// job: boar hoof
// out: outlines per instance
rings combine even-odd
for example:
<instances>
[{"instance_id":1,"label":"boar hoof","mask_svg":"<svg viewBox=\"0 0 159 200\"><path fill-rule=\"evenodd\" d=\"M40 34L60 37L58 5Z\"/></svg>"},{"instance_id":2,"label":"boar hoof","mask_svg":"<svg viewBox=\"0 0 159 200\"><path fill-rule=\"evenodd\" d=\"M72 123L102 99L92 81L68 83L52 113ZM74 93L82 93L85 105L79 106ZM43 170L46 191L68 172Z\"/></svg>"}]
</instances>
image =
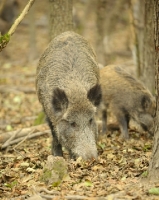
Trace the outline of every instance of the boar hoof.
<instances>
[{"instance_id":1,"label":"boar hoof","mask_svg":"<svg viewBox=\"0 0 159 200\"><path fill-rule=\"evenodd\" d=\"M63 155L62 148L60 144L57 145L57 146L52 149L52 153L54 156L58 156L63 157Z\"/></svg>"}]
</instances>

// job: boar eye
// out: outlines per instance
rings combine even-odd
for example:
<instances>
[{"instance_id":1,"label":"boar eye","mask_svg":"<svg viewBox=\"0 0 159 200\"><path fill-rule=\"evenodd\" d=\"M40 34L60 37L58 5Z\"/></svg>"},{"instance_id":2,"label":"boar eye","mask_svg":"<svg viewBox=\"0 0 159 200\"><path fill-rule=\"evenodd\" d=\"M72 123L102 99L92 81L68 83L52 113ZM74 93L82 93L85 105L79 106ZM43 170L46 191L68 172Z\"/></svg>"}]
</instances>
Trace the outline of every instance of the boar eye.
<instances>
[{"instance_id":1,"label":"boar eye","mask_svg":"<svg viewBox=\"0 0 159 200\"><path fill-rule=\"evenodd\" d=\"M71 122L70 125L75 128L77 126L76 122Z\"/></svg>"},{"instance_id":2,"label":"boar eye","mask_svg":"<svg viewBox=\"0 0 159 200\"><path fill-rule=\"evenodd\" d=\"M92 124L93 119L92 117L89 121L90 124Z\"/></svg>"}]
</instances>

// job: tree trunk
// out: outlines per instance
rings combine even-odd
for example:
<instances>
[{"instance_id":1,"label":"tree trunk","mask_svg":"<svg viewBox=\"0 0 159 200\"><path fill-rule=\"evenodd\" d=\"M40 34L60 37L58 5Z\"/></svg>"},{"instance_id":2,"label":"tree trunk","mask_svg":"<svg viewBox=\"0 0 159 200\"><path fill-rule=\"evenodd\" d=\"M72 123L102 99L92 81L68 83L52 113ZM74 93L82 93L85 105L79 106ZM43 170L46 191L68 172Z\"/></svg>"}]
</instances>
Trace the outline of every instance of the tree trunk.
<instances>
[{"instance_id":1,"label":"tree trunk","mask_svg":"<svg viewBox=\"0 0 159 200\"><path fill-rule=\"evenodd\" d=\"M102 64L104 66L106 65L105 60L105 55L106 57L105 52L104 43L104 39L106 32L105 22L106 20L106 14L107 0L98 0L97 3L96 7L97 21L96 23L97 27L97 42L96 47L97 45L97 50L96 48L97 54L98 62Z\"/></svg>"},{"instance_id":2,"label":"tree trunk","mask_svg":"<svg viewBox=\"0 0 159 200\"><path fill-rule=\"evenodd\" d=\"M129 6L130 10L129 11L130 25L132 41L132 53L135 66L137 67L136 72L138 78L140 78L142 74L142 70L143 56L144 38L144 28L145 22L144 18L145 8L145 2L142 0L129 0Z\"/></svg>"},{"instance_id":3,"label":"tree trunk","mask_svg":"<svg viewBox=\"0 0 159 200\"><path fill-rule=\"evenodd\" d=\"M52 39L63 32L71 30L73 30L73 26L72 11L72 7L73 5L72 0L49 0L50 14L50 33L51 39Z\"/></svg>"},{"instance_id":4,"label":"tree trunk","mask_svg":"<svg viewBox=\"0 0 159 200\"><path fill-rule=\"evenodd\" d=\"M127 5L127 0L113 0L115 1L109 0L99 0L97 1L96 2L96 21L97 33L96 46L97 58L98 62L105 66L109 64L113 58L114 57L111 47L113 43L113 34L118 31L119 26L122 24L123 24L124 14L125 16L125 10L124 6ZM116 47L114 45L113 50L114 48L114 52L116 51Z\"/></svg>"},{"instance_id":5,"label":"tree trunk","mask_svg":"<svg viewBox=\"0 0 159 200\"><path fill-rule=\"evenodd\" d=\"M159 33L159 0L153 0L154 12L154 25L155 29L154 35L155 41L154 39L155 45L155 49L154 53L155 57L155 78L156 96L156 107L157 105L156 112L155 121L154 138L153 149L151 161L150 160L149 173L148 178L151 180L159 180Z\"/></svg>"},{"instance_id":6,"label":"tree trunk","mask_svg":"<svg viewBox=\"0 0 159 200\"><path fill-rule=\"evenodd\" d=\"M90 43L95 51L97 56L97 61L99 61L98 58L98 53L96 45L97 45L96 41L98 36L97 35L96 15L97 1L97 0L89 0L85 1L84 15L82 21L83 25L83 29L82 34Z\"/></svg>"},{"instance_id":7,"label":"tree trunk","mask_svg":"<svg viewBox=\"0 0 159 200\"><path fill-rule=\"evenodd\" d=\"M142 59L141 63L143 66L142 74L141 79L145 84L150 91L154 94L155 92L155 83L154 79L155 75L155 69L154 64L155 60L154 51L154 20L153 22L154 7L152 1L153 0L145 0L145 23L144 38L143 57L143 61Z\"/></svg>"}]
</instances>

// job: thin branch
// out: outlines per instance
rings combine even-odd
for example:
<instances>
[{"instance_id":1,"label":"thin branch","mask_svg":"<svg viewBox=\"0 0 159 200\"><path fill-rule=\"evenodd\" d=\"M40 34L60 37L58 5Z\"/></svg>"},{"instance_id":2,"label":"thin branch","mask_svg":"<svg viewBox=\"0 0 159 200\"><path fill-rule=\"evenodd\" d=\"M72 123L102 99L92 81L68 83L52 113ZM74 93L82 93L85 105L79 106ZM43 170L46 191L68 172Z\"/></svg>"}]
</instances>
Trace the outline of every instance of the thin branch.
<instances>
[{"instance_id":1,"label":"thin branch","mask_svg":"<svg viewBox=\"0 0 159 200\"><path fill-rule=\"evenodd\" d=\"M11 27L8 33L9 35L13 35L17 27L23 19L30 9L33 4L35 0L30 0L27 5L26 5L24 9L20 15L15 21L13 25Z\"/></svg>"},{"instance_id":2,"label":"thin branch","mask_svg":"<svg viewBox=\"0 0 159 200\"><path fill-rule=\"evenodd\" d=\"M61 193L57 191L51 191L45 188L39 188L38 193L40 192L44 192L48 194L57 195L59 195Z\"/></svg>"},{"instance_id":3,"label":"thin branch","mask_svg":"<svg viewBox=\"0 0 159 200\"><path fill-rule=\"evenodd\" d=\"M109 195L104 197L89 197L87 196L73 195L62 196L58 195L59 196L51 195L46 195L38 194L43 198L44 198L48 200L50 200L58 198L60 199L60 197L63 197L64 199L77 200L85 200L83 199L92 200L101 200L116 199L125 199L125 195L126 195L124 191L119 191L119 192L112 194Z\"/></svg>"},{"instance_id":4,"label":"thin branch","mask_svg":"<svg viewBox=\"0 0 159 200\"><path fill-rule=\"evenodd\" d=\"M14 150L21 144L26 140L29 138L30 134L32 134L33 133L35 129L34 129L28 133L15 147L14 145Z\"/></svg>"},{"instance_id":5,"label":"thin branch","mask_svg":"<svg viewBox=\"0 0 159 200\"><path fill-rule=\"evenodd\" d=\"M67 195L69 196L64 196L64 199L77 200L82 200L86 199L88 200L91 199L89 200L93 199L86 196L72 195ZM47 199L47 200L51 200L55 198L55 200L58 196L59 198L63 196L48 195L44 195L40 194L41 197Z\"/></svg>"},{"instance_id":6,"label":"thin branch","mask_svg":"<svg viewBox=\"0 0 159 200\"><path fill-rule=\"evenodd\" d=\"M10 145L11 141L15 138L18 133L20 133L22 129L19 130L15 132L14 133L3 145L3 148L5 148Z\"/></svg>"},{"instance_id":7,"label":"thin branch","mask_svg":"<svg viewBox=\"0 0 159 200\"><path fill-rule=\"evenodd\" d=\"M51 131L47 130L43 132L38 132L28 136L27 139L31 139L35 137L38 137L45 134L50 134L50 132ZM14 140L9 143L8 146L9 146L10 145L16 144L24 140L25 138L26 137L21 137L19 138ZM2 145L1 148L2 149L6 148L7 146L5 145L6 146Z\"/></svg>"},{"instance_id":8,"label":"thin branch","mask_svg":"<svg viewBox=\"0 0 159 200\"><path fill-rule=\"evenodd\" d=\"M9 92L7 93L12 92L22 92L30 94L35 94L35 92L36 92L34 88L20 87L15 86L1 85L0 88L0 93L5 93Z\"/></svg>"},{"instance_id":9,"label":"thin branch","mask_svg":"<svg viewBox=\"0 0 159 200\"><path fill-rule=\"evenodd\" d=\"M118 199L125 199L126 193L124 191L120 191L116 193L108 195L109 196L101 197L90 197L86 196L74 195L67 195L65 196L61 194L62 195L45 195L37 193L36 190L32 192L35 194L33 195L29 198L27 199L30 200L41 200L41 198L44 199L48 200L59 199L77 200L86 200L84 199L91 200L106 200L111 199L109 200L115 199L113 200ZM23 196L25 195L19 197L21 197L21 199L26 196ZM15 200L18 198L13 198L13 200Z\"/></svg>"},{"instance_id":10,"label":"thin branch","mask_svg":"<svg viewBox=\"0 0 159 200\"><path fill-rule=\"evenodd\" d=\"M13 134L15 134L15 140L16 139L21 137L25 137L28 133L29 132L33 130L35 130L35 132L40 132L48 130L48 126L45 124L40 124L42 125L38 125L26 128L20 129L13 131L7 132L0 134L0 144L4 144L10 137L12 137ZM18 133L16 134L14 133Z\"/></svg>"}]
</instances>

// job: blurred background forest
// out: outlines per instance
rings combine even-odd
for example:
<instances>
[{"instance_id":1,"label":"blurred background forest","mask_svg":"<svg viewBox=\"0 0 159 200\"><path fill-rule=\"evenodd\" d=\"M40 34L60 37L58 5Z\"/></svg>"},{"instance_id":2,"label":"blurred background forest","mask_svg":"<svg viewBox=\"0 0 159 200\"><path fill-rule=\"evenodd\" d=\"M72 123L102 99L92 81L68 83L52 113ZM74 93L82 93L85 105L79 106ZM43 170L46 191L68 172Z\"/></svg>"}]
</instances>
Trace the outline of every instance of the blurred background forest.
<instances>
[{"instance_id":1,"label":"blurred background forest","mask_svg":"<svg viewBox=\"0 0 159 200\"><path fill-rule=\"evenodd\" d=\"M73 2L73 18L74 30L85 37L93 46L98 58L98 62L104 66L111 63L122 63L131 64L130 59L132 60L132 47L133 43L132 32L131 6L128 1L124 0L116 1L105 0L101 1L91 0L78 0ZM3 56L2 64L6 63L5 57L9 58L10 61L14 64L18 62L24 64L28 64L31 60L35 60L39 58L41 54L46 47L49 42L50 37L49 36L49 5L48 1L35 1L35 2L29 13L22 22L18 28L15 35L12 38L10 43L2 56ZM18 8L11 7L16 10L15 18L25 6L27 2L26 0L18 0ZM26 56L20 56L17 51Z\"/></svg>"},{"instance_id":2,"label":"blurred background forest","mask_svg":"<svg viewBox=\"0 0 159 200\"><path fill-rule=\"evenodd\" d=\"M152 54L153 42L153 21L152 23L153 8L151 1L131 0L122 0L118 1L104 0L78 0L73 2L73 20L74 30L85 37L92 44L97 55L98 62L103 66L116 63L125 65L131 67L131 73L132 73L140 78L144 81L147 75L152 74L151 78L146 81L147 86L154 94L154 71L149 66L153 63L154 59ZM8 61L13 64L20 63L26 65L33 61L37 60L49 42L50 39L49 34L49 1L35 1L35 2L29 13L20 25L7 48L5 49L5 53L1 54L1 63L2 65ZM15 10L14 15L14 19L24 7L28 1L14 0L5 0L12 3L12 7L9 9ZM4 28L4 24L0 21L0 26L7 31L8 25ZM10 15L9 10L5 10L6 14ZM13 6L13 2L17 2L16 6ZM8 21L13 22L13 17Z\"/></svg>"},{"instance_id":3,"label":"blurred background forest","mask_svg":"<svg viewBox=\"0 0 159 200\"><path fill-rule=\"evenodd\" d=\"M113 0L77 0L73 2L73 25L74 31L84 36L92 45L96 53L99 66L102 67L111 64L118 64L124 67L130 73L138 78L154 93L154 69L153 38L153 24L152 22L153 8L150 1L134 0ZM0 79L0 91L3 95L3 101L1 101L1 107L3 107L1 114L2 119L0 123L2 130L10 130L22 121L27 125L26 114L33 121L41 110L35 92L35 86L34 82L37 64L40 56L47 46L50 40L49 16L50 14L49 5L49 1L35 1L35 2L28 14L19 25L6 48L1 52L0 57L1 72ZM2 34L6 32L28 2L27 0L2 0L9 5L7 9L4 9L4 14L0 8L0 26ZM13 119L9 118L14 115Z\"/></svg>"}]
</instances>

